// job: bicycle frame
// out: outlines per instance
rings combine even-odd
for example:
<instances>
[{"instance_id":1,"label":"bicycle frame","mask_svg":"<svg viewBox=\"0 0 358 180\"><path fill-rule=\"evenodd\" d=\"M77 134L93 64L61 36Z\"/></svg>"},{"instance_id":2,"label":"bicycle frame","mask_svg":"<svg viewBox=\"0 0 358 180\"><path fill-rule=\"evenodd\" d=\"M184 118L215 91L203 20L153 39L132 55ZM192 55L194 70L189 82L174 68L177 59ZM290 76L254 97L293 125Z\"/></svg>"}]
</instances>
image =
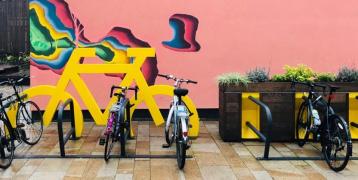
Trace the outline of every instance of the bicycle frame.
<instances>
[{"instance_id":1,"label":"bicycle frame","mask_svg":"<svg viewBox=\"0 0 358 180\"><path fill-rule=\"evenodd\" d=\"M157 126L158 126L165 122L162 116L153 96L156 94L173 95L173 87L165 85L157 85L149 86L146 81L140 69L147 57L155 57L155 50L152 48L127 48L127 58L134 58L134 64L80 64L80 60L84 57L96 57L96 53L94 48L75 48L65 67L61 76L56 86L52 86L46 85L33 87L26 90L22 93L29 95L26 97L31 98L37 96L47 95L51 96L43 116L45 126L49 125L56 111L58 105L61 100L72 98L74 103L74 107L76 128L76 135L80 138L83 128L83 117L80 105L66 90L67 86L71 81L74 86L94 120L97 125L106 125L109 111L111 105L116 102L116 98L111 99L103 113L83 80L81 79L80 74L86 74L125 73L125 76L119 84L119 86L129 87L134 80L140 91L138 94L138 99L131 98L130 102L134 105L130 112L131 116L138 103L143 101L145 102L154 121ZM192 123L191 134L193 137L197 137L199 133L199 120L195 106L188 97L182 98L190 103L186 105L195 110ZM134 135L132 131L130 135Z\"/></svg>"}]
</instances>

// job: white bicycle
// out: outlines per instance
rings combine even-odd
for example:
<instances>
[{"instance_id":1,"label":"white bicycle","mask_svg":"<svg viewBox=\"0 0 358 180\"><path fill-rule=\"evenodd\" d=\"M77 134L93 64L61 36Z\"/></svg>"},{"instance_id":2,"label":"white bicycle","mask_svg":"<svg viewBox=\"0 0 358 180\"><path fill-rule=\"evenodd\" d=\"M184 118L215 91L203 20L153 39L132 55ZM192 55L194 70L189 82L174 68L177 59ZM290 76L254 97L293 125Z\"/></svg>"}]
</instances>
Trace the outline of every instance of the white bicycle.
<instances>
[{"instance_id":1,"label":"white bicycle","mask_svg":"<svg viewBox=\"0 0 358 180\"><path fill-rule=\"evenodd\" d=\"M179 169L183 169L185 164L186 154L186 150L190 147L189 140L188 132L190 125L189 118L192 114L182 100L182 97L188 95L188 89L181 88L181 85L183 82L197 84L197 82L187 79L183 79L175 77L172 75L168 75L158 74L158 76L166 78L167 80L171 79L175 81L174 86L175 87L174 92L173 100L170 105L169 113L166 121L165 128L165 137L167 144L163 145L164 148L169 148L175 140L176 144L176 153L178 165Z\"/></svg>"}]
</instances>

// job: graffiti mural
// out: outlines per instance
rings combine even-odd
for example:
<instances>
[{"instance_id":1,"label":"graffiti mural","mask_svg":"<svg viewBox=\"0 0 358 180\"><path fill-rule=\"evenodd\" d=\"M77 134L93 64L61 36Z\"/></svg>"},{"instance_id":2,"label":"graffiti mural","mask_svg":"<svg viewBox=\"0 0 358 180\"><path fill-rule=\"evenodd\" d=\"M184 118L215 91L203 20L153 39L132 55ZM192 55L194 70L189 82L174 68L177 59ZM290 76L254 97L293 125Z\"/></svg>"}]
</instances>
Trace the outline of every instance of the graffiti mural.
<instances>
[{"instance_id":1,"label":"graffiti mural","mask_svg":"<svg viewBox=\"0 0 358 180\"><path fill-rule=\"evenodd\" d=\"M173 31L173 36L172 40L168 41L164 41L162 42L163 46L170 49L175 51L188 52L195 52L200 50L200 46L198 42L196 41L195 37L199 22L198 19L193 16L185 14L176 14L172 16L171 16L169 20L169 23Z\"/></svg>"},{"instance_id":2,"label":"graffiti mural","mask_svg":"<svg viewBox=\"0 0 358 180\"><path fill-rule=\"evenodd\" d=\"M104 63L131 63L131 59L118 58L119 57L126 57L126 49L132 47L150 47L150 44L137 38L132 34L131 30L121 27L115 27L109 32L103 38L96 42L88 40L85 36L85 28L80 21L71 11L67 3L62 0L30 0L30 32L31 64L43 70L51 70L56 73L61 74L68 60L75 48L95 48L97 57L98 57L104 61ZM149 60L145 61L142 67L142 71L149 85L154 84L157 73L158 73L156 56ZM118 76L123 78L123 74L106 74L112 76ZM118 59L122 61L117 62Z\"/></svg>"}]
</instances>

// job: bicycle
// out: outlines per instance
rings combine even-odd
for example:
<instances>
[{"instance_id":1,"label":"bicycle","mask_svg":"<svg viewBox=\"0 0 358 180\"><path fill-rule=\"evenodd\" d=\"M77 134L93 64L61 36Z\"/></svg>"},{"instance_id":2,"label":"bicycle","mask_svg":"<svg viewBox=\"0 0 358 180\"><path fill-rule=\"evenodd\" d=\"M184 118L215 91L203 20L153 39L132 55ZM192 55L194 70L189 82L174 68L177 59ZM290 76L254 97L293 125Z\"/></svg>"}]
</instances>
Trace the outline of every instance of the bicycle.
<instances>
[{"instance_id":1,"label":"bicycle","mask_svg":"<svg viewBox=\"0 0 358 180\"><path fill-rule=\"evenodd\" d=\"M112 86L110 94L110 98L113 95L118 98L117 102L111 107L109 117L105 131L104 135L107 137L104 139L100 139L100 144L105 145L104 158L107 162L110 157L111 151L115 142L120 141L121 151L121 155L122 157L126 155L125 149L125 145L126 141L130 136L129 131L130 133L130 119L128 119L130 116L130 109L132 106L129 101L129 100L126 96L126 90L135 90L135 99L137 96L138 87L133 88L116 86ZM122 91L119 93L112 93L115 89L119 89Z\"/></svg>"},{"instance_id":2,"label":"bicycle","mask_svg":"<svg viewBox=\"0 0 358 180\"><path fill-rule=\"evenodd\" d=\"M43 85L32 87L22 92L30 98L41 96L50 96L50 100L48 102L43 115L44 125L46 126L50 124L56 111L59 102L72 98L74 105L76 136L80 137L83 129L83 120L82 109L76 99L71 94L66 91L67 85L71 82L81 98L97 125L106 125L110 108L117 100L113 97L109 102L104 112L103 113L85 83L81 78L79 74L110 74L121 73L126 75L118 85L122 87L129 87L134 80L141 91L139 93L136 101L134 97L130 98L130 104L133 105L130 112L130 117L132 117L134 110L140 103L145 102L153 119L154 123L158 126L165 122L161 114L158 106L154 98L157 95L162 95L173 96L173 86L161 85L155 85L149 86L145 79L141 69L141 67L146 58L155 56L155 52L153 48L128 48L125 52L127 56L120 56L117 58L132 58L133 63L129 64L82 64L83 57L96 57L96 48L75 48L67 62L60 78L55 86ZM199 118L194 104L190 98L187 96L181 100L183 100L194 115L190 117L192 125L189 131L189 136L193 137L197 137L199 133ZM115 58L114 62L119 62L121 61ZM131 128L131 136L133 136L133 132Z\"/></svg>"},{"instance_id":3,"label":"bicycle","mask_svg":"<svg viewBox=\"0 0 358 180\"><path fill-rule=\"evenodd\" d=\"M29 145L35 145L40 139L42 135L43 130L43 126L42 115L40 110L37 104L32 101L26 101L22 100L26 97L20 95L16 84L24 80L24 78L17 80L10 79L7 81L1 82L0 85L8 84L12 86L15 92L11 95L5 98L2 98L2 93L0 93L0 158L1 156L0 164L0 168L6 169L10 166L13 159L14 155L15 148L23 142ZM15 122L13 122L11 117L6 109L10 107L15 104L19 105L18 106ZM14 142L16 139L19 144L16 147Z\"/></svg>"},{"instance_id":4,"label":"bicycle","mask_svg":"<svg viewBox=\"0 0 358 180\"><path fill-rule=\"evenodd\" d=\"M167 144L163 145L164 149L170 147L175 140L176 144L176 151L177 161L179 169L183 169L185 165L186 154L186 150L190 147L188 134L188 130L190 126L189 117L193 115L191 111L187 108L186 103L182 101L182 97L186 96L189 91L180 87L183 82L197 84L197 82L192 80L177 78L172 75L168 75L158 74L158 76L166 78L167 80L171 79L175 81L174 86L175 88L173 92L173 99L170 104L170 108L168 116L166 122L164 132L165 130L165 137Z\"/></svg>"},{"instance_id":5,"label":"bicycle","mask_svg":"<svg viewBox=\"0 0 358 180\"><path fill-rule=\"evenodd\" d=\"M314 139L320 141L322 148L322 152L327 163L331 169L337 172L343 170L346 166L352 153L352 142L349 129L345 120L340 116L336 114L331 106L331 102L333 98L333 93L337 91L339 87L328 85L322 85L315 83L292 82L292 85L301 84L309 87L310 88L308 97L303 97L304 100L300 106L296 121L296 137L298 141L298 145L302 147L308 139L310 133L313 133ZM322 87L325 94L325 88L329 88L328 100L327 101L320 95L314 91L314 87ZM321 118L319 115L317 109L321 109ZM301 138L302 132L304 136L305 137Z\"/></svg>"}]
</instances>

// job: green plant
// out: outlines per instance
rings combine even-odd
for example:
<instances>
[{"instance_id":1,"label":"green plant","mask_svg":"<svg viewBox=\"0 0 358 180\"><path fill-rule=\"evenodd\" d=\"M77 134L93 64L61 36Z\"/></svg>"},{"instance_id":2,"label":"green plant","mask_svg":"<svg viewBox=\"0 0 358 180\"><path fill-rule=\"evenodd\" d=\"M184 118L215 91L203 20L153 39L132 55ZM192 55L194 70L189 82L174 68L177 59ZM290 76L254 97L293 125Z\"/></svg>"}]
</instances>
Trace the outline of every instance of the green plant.
<instances>
[{"instance_id":1,"label":"green plant","mask_svg":"<svg viewBox=\"0 0 358 180\"><path fill-rule=\"evenodd\" d=\"M340 68L338 73L337 76L336 81L341 82L351 82L358 81L358 70L355 68L350 68L345 66L341 68Z\"/></svg>"},{"instance_id":2,"label":"green plant","mask_svg":"<svg viewBox=\"0 0 358 180\"><path fill-rule=\"evenodd\" d=\"M287 65L283 68L285 69L285 73L281 75L275 75L272 77L272 81L284 82L291 81L296 81L303 82L312 81L315 79L316 75L312 69L305 65L301 64L297 66L289 66Z\"/></svg>"},{"instance_id":3,"label":"green plant","mask_svg":"<svg viewBox=\"0 0 358 180\"><path fill-rule=\"evenodd\" d=\"M289 80L287 80L285 75L281 74L276 74L272 76L271 81L278 82L286 82Z\"/></svg>"},{"instance_id":4,"label":"green plant","mask_svg":"<svg viewBox=\"0 0 358 180\"><path fill-rule=\"evenodd\" d=\"M246 86L248 85L246 84L250 82L249 81L247 77L240 74L241 73L234 72L230 72L232 73L226 73L222 74L217 77L217 82L221 85L237 85L242 84Z\"/></svg>"},{"instance_id":5,"label":"green plant","mask_svg":"<svg viewBox=\"0 0 358 180\"><path fill-rule=\"evenodd\" d=\"M252 82L265 82L269 80L269 73L267 69L263 68L256 68L252 70L250 70L250 71L246 73L247 78Z\"/></svg>"},{"instance_id":6,"label":"green plant","mask_svg":"<svg viewBox=\"0 0 358 180\"><path fill-rule=\"evenodd\" d=\"M333 82L337 79L336 78L335 74L331 73L319 73L316 78L315 81L318 82Z\"/></svg>"}]
</instances>

